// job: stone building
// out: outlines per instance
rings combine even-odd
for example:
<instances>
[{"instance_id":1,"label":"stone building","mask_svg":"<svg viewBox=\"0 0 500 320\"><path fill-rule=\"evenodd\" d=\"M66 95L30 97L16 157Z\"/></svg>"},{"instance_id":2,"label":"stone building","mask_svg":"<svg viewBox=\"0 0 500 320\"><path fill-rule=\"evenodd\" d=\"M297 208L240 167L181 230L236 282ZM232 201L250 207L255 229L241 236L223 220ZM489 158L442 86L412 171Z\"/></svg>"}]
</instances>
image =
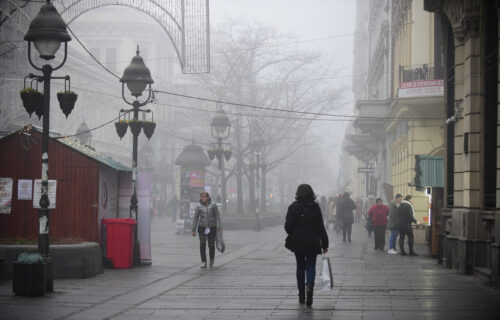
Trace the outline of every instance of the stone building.
<instances>
[{"instance_id":1,"label":"stone building","mask_svg":"<svg viewBox=\"0 0 500 320\"><path fill-rule=\"evenodd\" d=\"M442 56L439 49L441 40L440 24L436 23L434 14L423 10L423 0L390 1L386 0L357 0L357 26L354 45L353 89L356 103L354 113L358 118L346 129L343 159L349 154L355 157L358 162L343 160L343 163L354 163L347 176L352 177L351 189L360 192L362 196L379 196L388 202L397 193L414 195L416 218L422 222L428 222L429 210L429 197L414 185L415 169L415 156L422 155L443 156L444 105L442 69Z\"/></svg>"},{"instance_id":2,"label":"stone building","mask_svg":"<svg viewBox=\"0 0 500 320\"><path fill-rule=\"evenodd\" d=\"M456 268L467 274L474 274L482 276L494 283L498 283L500 266L499 259L500 220L499 203L500 187L498 133L498 55L499 1L457 0L424 0L424 10L435 13L440 19L442 26L442 44L445 72L444 76L446 105L445 154L445 207L442 214L442 232L440 236L440 250L439 257L445 266Z\"/></svg>"}]
</instances>

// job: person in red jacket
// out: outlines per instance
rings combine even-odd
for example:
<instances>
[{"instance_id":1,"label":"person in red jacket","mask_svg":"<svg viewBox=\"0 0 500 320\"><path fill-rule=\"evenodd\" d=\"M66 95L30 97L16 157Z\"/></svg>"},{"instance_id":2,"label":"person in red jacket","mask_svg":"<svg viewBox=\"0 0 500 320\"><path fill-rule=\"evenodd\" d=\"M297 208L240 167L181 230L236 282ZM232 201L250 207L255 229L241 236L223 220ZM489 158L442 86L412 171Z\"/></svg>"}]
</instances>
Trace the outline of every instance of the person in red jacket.
<instances>
[{"instance_id":1,"label":"person in red jacket","mask_svg":"<svg viewBox=\"0 0 500 320\"><path fill-rule=\"evenodd\" d=\"M375 250L384 250L385 242L385 233L387 222L387 217L389 213L389 209L386 205L382 204L382 198L377 198L375 204L371 206L368 212L368 216L371 218L373 227L374 234Z\"/></svg>"}]
</instances>

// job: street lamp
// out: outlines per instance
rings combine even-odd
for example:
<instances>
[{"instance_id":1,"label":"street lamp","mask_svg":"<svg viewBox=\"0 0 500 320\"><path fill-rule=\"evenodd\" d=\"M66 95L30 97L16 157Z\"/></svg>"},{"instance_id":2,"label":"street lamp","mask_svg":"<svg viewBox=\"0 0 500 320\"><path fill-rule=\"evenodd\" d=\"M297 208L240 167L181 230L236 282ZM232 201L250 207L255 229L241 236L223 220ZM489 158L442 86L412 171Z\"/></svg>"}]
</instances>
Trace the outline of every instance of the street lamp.
<instances>
[{"instance_id":1,"label":"street lamp","mask_svg":"<svg viewBox=\"0 0 500 320\"><path fill-rule=\"evenodd\" d=\"M42 182L39 215L39 224L38 249L44 260L48 273L45 286L47 291L53 291L52 267L49 249L49 209L50 201L48 197L48 171L49 159L48 155L49 135L50 105L50 83L51 79L64 79L69 82L69 76L61 77L52 77L52 72L62 67L66 61L67 55L67 42L72 39L66 30L66 24L53 5L47 0L30 24L29 29L24 38L28 43L28 58L32 67L39 71L42 71L43 76L30 74L29 77L44 83L43 98L36 101L40 110L43 105L43 111L40 116L43 116L41 182ZM55 54L60 47L62 42L64 42L64 56L62 62L56 67L52 67L48 62L55 58ZM31 57L31 47L32 41L42 60L47 60L47 64L40 67L35 64ZM66 116L70 113L76 100L76 95L73 93L73 105L69 108L65 108L61 105Z\"/></svg>"},{"instance_id":2,"label":"street lamp","mask_svg":"<svg viewBox=\"0 0 500 320\"><path fill-rule=\"evenodd\" d=\"M138 137L142 128L149 140L153 134L156 124L152 116L150 121L146 121L145 114L153 112L150 110L141 110L140 107L144 106L150 102L151 94L151 84L154 82L151 76L150 70L146 67L142 58L139 54L139 46L137 46L136 56L133 57L131 62L126 68L120 81L122 84L122 94L123 100L134 108L127 110L120 110L119 117L119 121L115 123L116 130L121 139L126 132L129 125L133 136L132 167L132 183L133 193L130 202L130 217L137 220L137 215L138 203L136 193L137 165L137 159ZM134 102L129 102L125 96L125 84L129 90L131 95L135 97ZM145 101L141 102L138 99L142 94L149 84L148 97ZM142 120L139 120L139 112L142 112ZM130 114L133 110L133 118L130 120ZM126 117L128 114L128 121Z\"/></svg>"},{"instance_id":3,"label":"street lamp","mask_svg":"<svg viewBox=\"0 0 500 320\"><path fill-rule=\"evenodd\" d=\"M218 162L218 167L220 171L221 175L221 195L223 204L225 209L226 193L225 179L224 168L224 158L227 162L231 158L232 152L229 144L223 142L223 140L228 138L230 132L231 122L227 116L222 109L219 109L212 119L211 124L211 136L218 141L215 143L211 143L209 146L208 155L211 161L217 156Z\"/></svg>"}]
</instances>

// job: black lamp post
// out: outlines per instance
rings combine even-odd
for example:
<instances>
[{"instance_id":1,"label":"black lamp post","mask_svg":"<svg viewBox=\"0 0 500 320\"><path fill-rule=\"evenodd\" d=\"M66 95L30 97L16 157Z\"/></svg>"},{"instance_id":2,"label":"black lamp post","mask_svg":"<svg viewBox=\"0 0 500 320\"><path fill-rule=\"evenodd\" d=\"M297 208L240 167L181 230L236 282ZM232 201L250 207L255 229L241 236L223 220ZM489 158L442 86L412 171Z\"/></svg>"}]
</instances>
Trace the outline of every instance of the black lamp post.
<instances>
[{"instance_id":1,"label":"black lamp post","mask_svg":"<svg viewBox=\"0 0 500 320\"><path fill-rule=\"evenodd\" d=\"M47 291L53 291L51 271L51 262L49 250L49 208L50 202L48 196L48 171L49 159L48 155L49 137L50 103L50 83L51 79L64 79L69 81L69 76L61 77L52 77L52 72L62 67L66 61L67 55L67 42L72 39L66 30L66 24L53 5L47 0L31 23L28 31L24 38L28 43L28 58L31 66L37 70L42 72L43 76L30 74L28 77L32 78L44 83L43 101L38 101L38 108L44 110L41 114L43 118L42 145L42 166L41 175L42 185L39 214L39 226L38 249L47 264L48 272L46 287ZM64 42L64 56L62 61L57 67L53 67L48 63L40 67L33 62L31 56L31 46L32 42L42 59L49 61L55 59L55 54L60 47L62 42ZM61 105L66 116L70 113L77 96L73 93L73 105L69 108L65 108Z\"/></svg>"},{"instance_id":2,"label":"black lamp post","mask_svg":"<svg viewBox=\"0 0 500 320\"><path fill-rule=\"evenodd\" d=\"M228 138L230 132L231 122L227 116L221 108L212 118L211 125L211 136L217 140L217 143L211 143L209 147L208 154L210 160L213 160L216 156L218 160L218 166L221 173L221 195L224 211L226 207L226 186L224 168L224 158L227 162L231 158L232 152L229 144L223 142L223 140Z\"/></svg>"},{"instance_id":3,"label":"black lamp post","mask_svg":"<svg viewBox=\"0 0 500 320\"><path fill-rule=\"evenodd\" d=\"M119 121L115 123L116 130L121 139L126 132L129 125L133 136L132 167L132 181L133 193L130 202L130 217L137 220L137 215L138 203L136 193L137 165L137 159L138 137L142 128L149 140L153 134L156 124L151 117L151 121L145 121L145 113L152 113L152 110L141 110L140 108L150 102L151 94L151 84L154 82L151 76L150 70L146 67L142 58L139 54L139 46L137 46L136 56L133 57L131 62L124 71L122 78L120 80L122 83L122 94L123 100L134 108L127 110L121 110L119 114L123 114L123 118L120 117ZM141 95L149 84L148 97L144 102L139 102L138 97ZM133 102L129 102L125 96L125 84L131 93L135 98ZM133 118L126 120L126 115L133 111ZM139 111L143 115L142 120L139 120Z\"/></svg>"}]
</instances>

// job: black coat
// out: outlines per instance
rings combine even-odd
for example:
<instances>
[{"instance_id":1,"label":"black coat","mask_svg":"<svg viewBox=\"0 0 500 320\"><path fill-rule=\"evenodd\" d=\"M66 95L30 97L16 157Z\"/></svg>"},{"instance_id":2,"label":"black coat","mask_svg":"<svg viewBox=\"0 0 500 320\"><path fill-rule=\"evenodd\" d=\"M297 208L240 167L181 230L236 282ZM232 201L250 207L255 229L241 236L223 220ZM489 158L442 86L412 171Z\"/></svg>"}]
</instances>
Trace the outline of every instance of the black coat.
<instances>
[{"instance_id":1,"label":"black coat","mask_svg":"<svg viewBox=\"0 0 500 320\"><path fill-rule=\"evenodd\" d=\"M340 201L337 213L337 214L340 218L341 219L343 224L345 225L354 223L353 212L356 208L356 206L353 200L349 198L344 198Z\"/></svg>"},{"instance_id":2,"label":"black coat","mask_svg":"<svg viewBox=\"0 0 500 320\"><path fill-rule=\"evenodd\" d=\"M321 254L323 249L327 249L329 245L328 238L323 221L321 210L318 204L313 201L294 201L289 207L286 215L285 230L290 236L291 251L301 254Z\"/></svg>"},{"instance_id":3,"label":"black coat","mask_svg":"<svg viewBox=\"0 0 500 320\"><path fill-rule=\"evenodd\" d=\"M407 230L411 229L411 223L417 223L417 220L414 218L413 213L413 209L411 203L407 201L403 200L399 206L397 210L397 224L398 230Z\"/></svg>"}]
</instances>

